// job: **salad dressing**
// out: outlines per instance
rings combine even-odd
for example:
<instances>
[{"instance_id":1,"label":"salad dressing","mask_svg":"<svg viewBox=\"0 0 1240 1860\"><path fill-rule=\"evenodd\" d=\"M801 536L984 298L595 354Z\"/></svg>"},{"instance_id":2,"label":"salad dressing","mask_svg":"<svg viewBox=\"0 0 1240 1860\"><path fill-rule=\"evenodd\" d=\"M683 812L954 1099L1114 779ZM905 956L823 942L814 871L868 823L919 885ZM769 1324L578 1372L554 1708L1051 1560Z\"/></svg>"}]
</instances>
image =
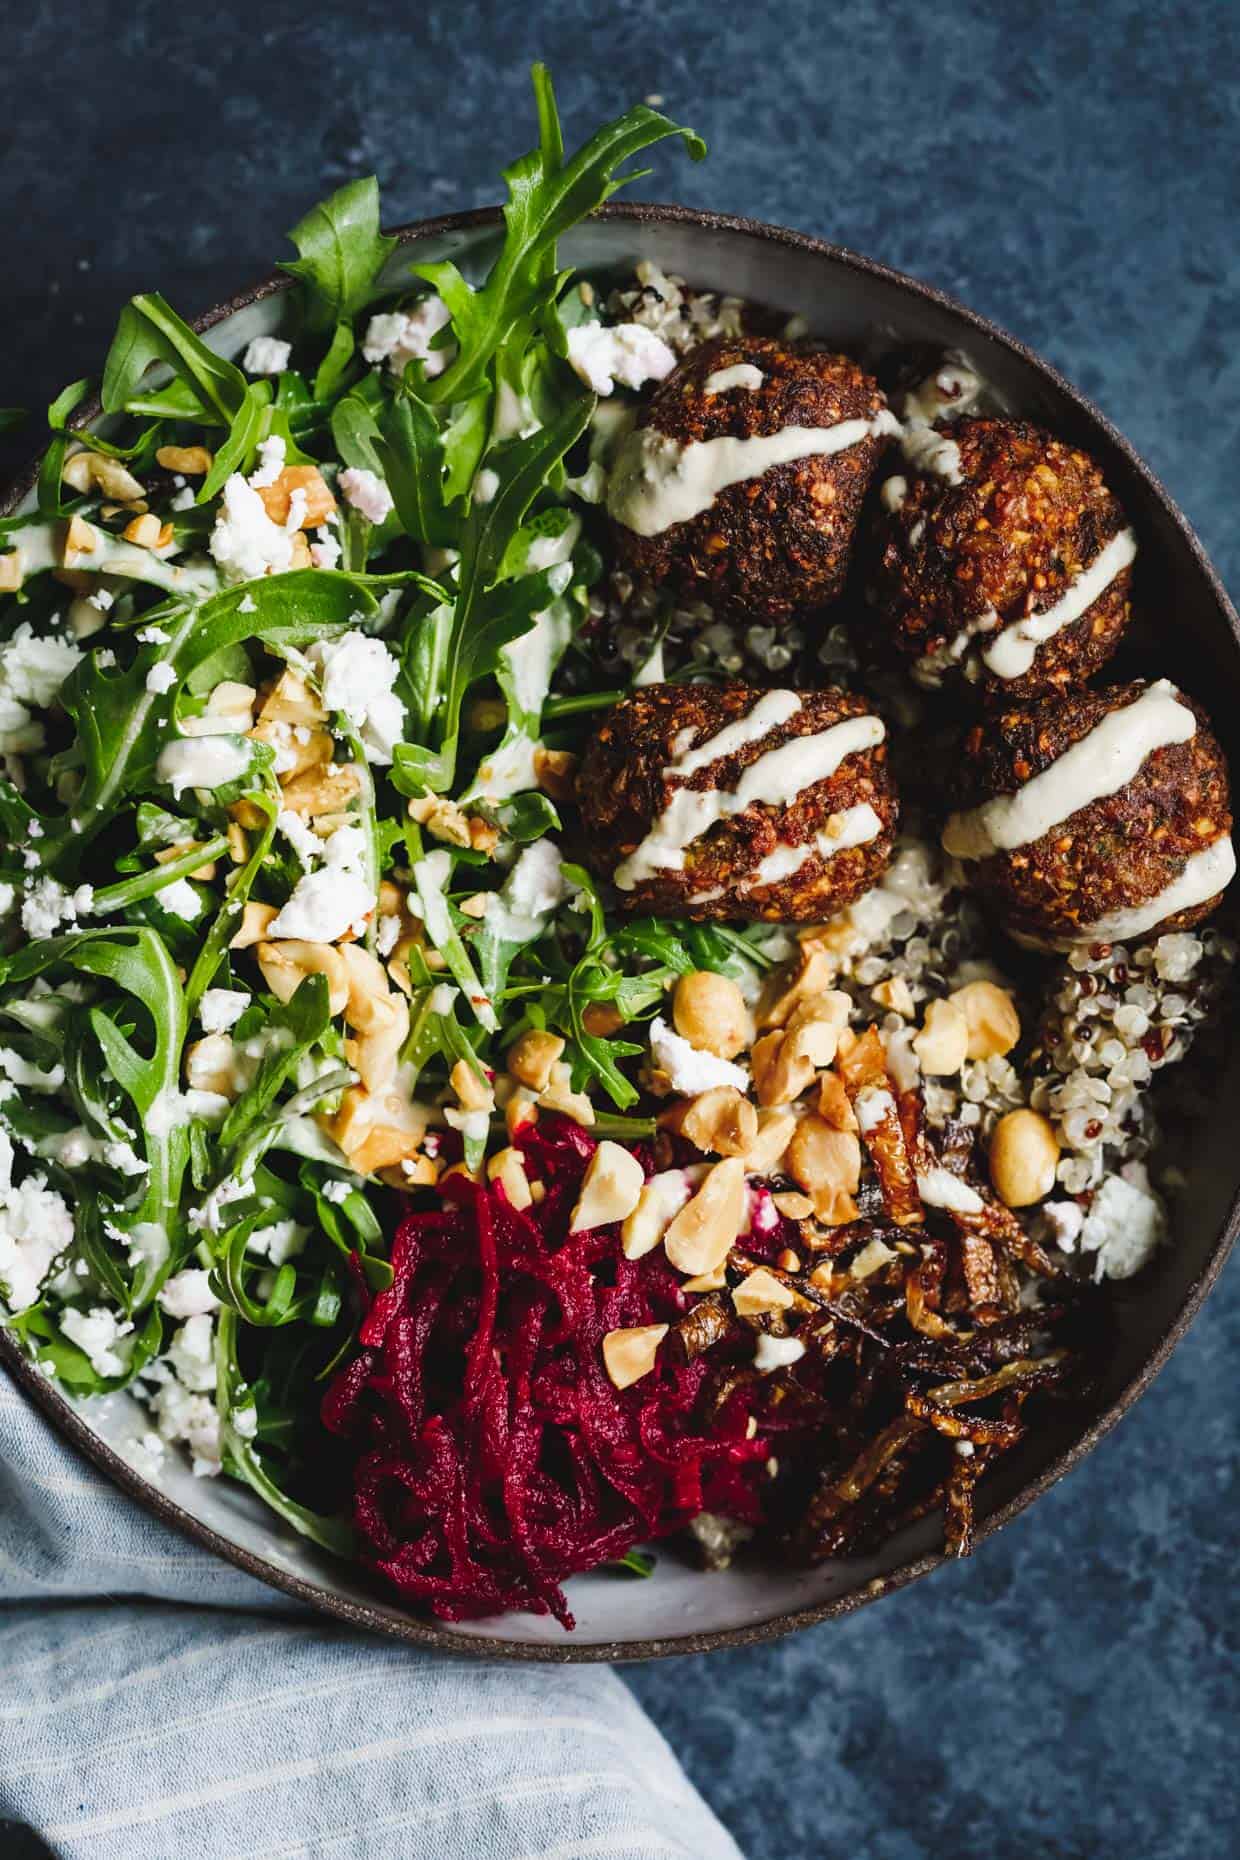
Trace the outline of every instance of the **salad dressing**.
<instances>
[{"instance_id":1,"label":"salad dressing","mask_svg":"<svg viewBox=\"0 0 1240 1860\"><path fill-rule=\"evenodd\" d=\"M1190 856L1177 877L1152 898L1134 906L1119 909L1082 928L1074 942L1121 942L1142 936L1171 916L1204 903L1225 889L1235 874L1237 861L1231 838L1224 834L1202 850Z\"/></svg>"}]
</instances>

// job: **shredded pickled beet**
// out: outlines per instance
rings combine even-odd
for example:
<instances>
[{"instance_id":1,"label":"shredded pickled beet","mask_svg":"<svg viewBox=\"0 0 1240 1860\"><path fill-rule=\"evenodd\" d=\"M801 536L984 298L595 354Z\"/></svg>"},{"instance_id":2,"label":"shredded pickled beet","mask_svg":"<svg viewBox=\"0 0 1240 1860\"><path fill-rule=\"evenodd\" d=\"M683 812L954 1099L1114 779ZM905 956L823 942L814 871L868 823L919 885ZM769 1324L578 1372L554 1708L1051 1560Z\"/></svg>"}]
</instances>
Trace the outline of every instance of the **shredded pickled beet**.
<instances>
[{"instance_id":1,"label":"shredded pickled beet","mask_svg":"<svg viewBox=\"0 0 1240 1860\"><path fill-rule=\"evenodd\" d=\"M661 1248L636 1261L623 1258L616 1227L569 1235L568 1220L596 1142L567 1119L545 1117L518 1136L530 1178L544 1183L544 1198L523 1213L511 1208L501 1186L448 1177L439 1209L408 1216L394 1237L392 1285L373 1297L359 1331L360 1353L337 1374L323 1402L323 1423L355 1444L354 1519L361 1555L403 1594L451 1621L515 1608L552 1615L573 1627L561 1581L621 1556L636 1544L677 1531L704 1509L754 1523L761 1519L760 1483L770 1447L764 1426L746 1438L757 1392L752 1379L730 1379L727 1346L689 1360L669 1336L649 1374L623 1391L614 1388L603 1365L602 1338L616 1328L677 1321L690 1304Z\"/></svg>"}]
</instances>

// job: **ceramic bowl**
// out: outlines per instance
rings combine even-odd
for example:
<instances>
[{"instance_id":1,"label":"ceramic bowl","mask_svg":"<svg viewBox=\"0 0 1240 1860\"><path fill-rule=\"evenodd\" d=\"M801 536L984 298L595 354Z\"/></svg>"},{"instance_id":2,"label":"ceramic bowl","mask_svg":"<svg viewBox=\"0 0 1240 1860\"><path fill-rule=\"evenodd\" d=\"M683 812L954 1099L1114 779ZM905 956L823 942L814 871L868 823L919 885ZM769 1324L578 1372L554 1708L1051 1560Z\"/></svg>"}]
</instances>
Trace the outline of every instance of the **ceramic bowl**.
<instances>
[{"instance_id":1,"label":"ceramic bowl","mask_svg":"<svg viewBox=\"0 0 1240 1860\"><path fill-rule=\"evenodd\" d=\"M1206 700L1237 768L1240 713L1240 623L1199 542L1168 494L1118 431L1055 370L1002 330L933 289L846 250L773 226L666 206L612 205L562 243L562 262L593 271L627 268L643 257L701 287L734 293L805 318L812 333L848 349L917 345L963 349L1008 405L1095 454L1141 537L1141 594L1147 610L1166 617L1165 672ZM610 1660L695 1652L762 1640L847 1612L933 1570L941 1560L939 1524L931 1519L894 1537L872 1556L802 1569L747 1563L707 1577L662 1554L650 1580L596 1572L567 1585L578 1626L571 1636L550 1620L520 1614L451 1628L409 1613L356 1570L337 1562L284 1527L248 1490L225 1479L197 1479L171 1453L159 1485L146 1482L113 1448L137 1419L129 1397L74 1405L34 1372L0 1331L0 1360L61 1433L141 1504L192 1539L272 1586L351 1623L437 1649L529 1660ZM1213 1083L1213 1112L1194 1130L1187 1190L1176 1204L1174 1241L1137 1280L1114 1287L1115 1342L1089 1406L1024 1443L981 1489L979 1537L984 1540L1077 1464L1143 1392L1185 1334L1224 1261L1240 1218L1235 1130L1240 1120L1240 1070L1233 1060ZM397 263L452 256L468 273L485 267L498 244L498 214L486 210L402 228ZM233 357L254 336L279 329L289 279L277 276L208 313L196 324L213 347ZM28 480L8 499L9 510L31 493Z\"/></svg>"}]
</instances>

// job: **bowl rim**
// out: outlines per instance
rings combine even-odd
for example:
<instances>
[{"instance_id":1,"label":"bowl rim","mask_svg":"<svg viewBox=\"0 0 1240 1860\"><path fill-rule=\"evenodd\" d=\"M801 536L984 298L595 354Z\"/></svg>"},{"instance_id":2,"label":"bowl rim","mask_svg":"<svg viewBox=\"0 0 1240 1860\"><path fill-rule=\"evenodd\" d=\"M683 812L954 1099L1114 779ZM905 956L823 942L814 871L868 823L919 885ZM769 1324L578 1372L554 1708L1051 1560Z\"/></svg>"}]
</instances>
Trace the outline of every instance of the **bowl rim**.
<instances>
[{"instance_id":1,"label":"bowl rim","mask_svg":"<svg viewBox=\"0 0 1240 1860\"><path fill-rule=\"evenodd\" d=\"M276 1566L194 1517L118 1455L20 1351L5 1329L0 1329L0 1363L62 1436L149 1514L266 1585L350 1626L458 1656L556 1664L611 1663L689 1655L759 1644L849 1613L913 1582L950 1560L940 1548L909 1559L886 1574L824 1601L732 1628L697 1631L680 1636L586 1643L532 1642L457 1632L445 1624L394 1615ZM943 309L1039 373L1118 451L1177 528L1240 651L1240 618L1194 529L1161 481L1107 416L1051 364L1001 326L933 286L850 249L777 224L669 203L612 201L590 217L630 224L678 224L756 239L815 256ZM1046 1465L977 1525L977 1543L993 1535L1081 1463L1145 1392L1182 1340L1217 1280L1240 1229L1240 1182L1220 1232L1158 1344L1105 1410ZM499 225L501 208L484 207L407 222L390 230L400 244ZM260 301L294 287L292 275L274 273L191 320L199 334ZM0 516L11 513L34 485L38 470L37 457L0 496ZM86 425L101 412L97 395L77 408L70 425Z\"/></svg>"}]
</instances>

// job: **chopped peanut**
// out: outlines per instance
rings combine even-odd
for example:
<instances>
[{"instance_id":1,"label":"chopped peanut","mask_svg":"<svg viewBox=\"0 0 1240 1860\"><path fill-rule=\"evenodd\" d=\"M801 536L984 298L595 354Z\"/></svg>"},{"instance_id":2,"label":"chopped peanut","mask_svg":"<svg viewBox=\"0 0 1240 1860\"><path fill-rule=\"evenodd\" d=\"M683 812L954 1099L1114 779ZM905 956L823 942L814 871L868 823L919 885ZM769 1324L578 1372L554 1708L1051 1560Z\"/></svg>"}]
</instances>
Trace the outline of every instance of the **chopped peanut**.
<instances>
[{"instance_id":1,"label":"chopped peanut","mask_svg":"<svg viewBox=\"0 0 1240 1860\"><path fill-rule=\"evenodd\" d=\"M231 939L229 948L243 950L261 943L265 940L268 927L278 914L277 906L250 900L244 904L241 924Z\"/></svg>"},{"instance_id":2,"label":"chopped peanut","mask_svg":"<svg viewBox=\"0 0 1240 1860\"><path fill-rule=\"evenodd\" d=\"M664 1248L670 1262L682 1273L695 1274L712 1271L723 1263L743 1224L746 1200L745 1163L739 1158L728 1158L711 1167L693 1198L671 1221L664 1238Z\"/></svg>"},{"instance_id":3,"label":"chopped peanut","mask_svg":"<svg viewBox=\"0 0 1240 1860\"><path fill-rule=\"evenodd\" d=\"M482 1081L467 1060L461 1059L454 1064L449 1076L449 1082L462 1108L467 1111L492 1111L495 1103L494 1093L489 1083Z\"/></svg>"},{"instance_id":4,"label":"chopped peanut","mask_svg":"<svg viewBox=\"0 0 1240 1860\"><path fill-rule=\"evenodd\" d=\"M323 974L328 982L330 1012L334 1015L342 1012L349 997L349 978L341 953L331 945L299 939L278 940L258 943L256 954L260 969L268 986L281 1002L289 1002L303 979L312 974Z\"/></svg>"},{"instance_id":5,"label":"chopped peanut","mask_svg":"<svg viewBox=\"0 0 1240 1860\"><path fill-rule=\"evenodd\" d=\"M854 1198L860 1182L861 1150L858 1138L852 1133L835 1129L819 1116L812 1113L800 1120L788 1149L788 1169L793 1178L811 1197L816 1217L826 1225L837 1225L858 1218Z\"/></svg>"},{"instance_id":6,"label":"chopped peanut","mask_svg":"<svg viewBox=\"0 0 1240 1860\"><path fill-rule=\"evenodd\" d=\"M95 528L75 513L69 520L66 531L64 553L64 563L67 568L72 566L71 558L80 555L93 553L96 549L98 537Z\"/></svg>"},{"instance_id":7,"label":"chopped peanut","mask_svg":"<svg viewBox=\"0 0 1240 1860\"><path fill-rule=\"evenodd\" d=\"M21 553L19 549L15 548L0 554L0 592L17 592L21 589L23 577Z\"/></svg>"},{"instance_id":8,"label":"chopped peanut","mask_svg":"<svg viewBox=\"0 0 1240 1860\"><path fill-rule=\"evenodd\" d=\"M791 1307L795 1301L793 1291L764 1267L758 1267L753 1270L732 1291L732 1302L738 1317L758 1316Z\"/></svg>"},{"instance_id":9,"label":"chopped peanut","mask_svg":"<svg viewBox=\"0 0 1240 1860\"><path fill-rule=\"evenodd\" d=\"M539 747L534 752L533 758L535 778L539 788L554 800L566 803L571 802L574 796L577 758L568 751L554 751Z\"/></svg>"},{"instance_id":10,"label":"chopped peanut","mask_svg":"<svg viewBox=\"0 0 1240 1860\"><path fill-rule=\"evenodd\" d=\"M818 1108L819 1115L836 1130L856 1132L857 1121L843 1081L837 1073L829 1071L822 1074L819 1081Z\"/></svg>"},{"instance_id":11,"label":"chopped peanut","mask_svg":"<svg viewBox=\"0 0 1240 1860\"><path fill-rule=\"evenodd\" d=\"M335 501L317 465L291 465L285 467L271 484L258 487L258 494L270 519L282 527L288 525L294 493L300 490L304 496L304 505L297 528L302 531L323 525L336 508Z\"/></svg>"},{"instance_id":12,"label":"chopped peanut","mask_svg":"<svg viewBox=\"0 0 1240 1860\"><path fill-rule=\"evenodd\" d=\"M584 1176L579 1196L570 1218L569 1233L588 1231L627 1219L638 1206L645 1180L641 1164L633 1153L615 1142L604 1140L596 1148Z\"/></svg>"},{"instance_id":13,"label":"chopped peanut","mask_svg":"<svg viewBox=\"0 0 1240 1860\"><path fill-rule=\"evenodd\" d=\"M905 1019L915 1018L916 1007L909 985L903 976L893 976L878 984L872 991L874 1000L881 1006L898 1014Z\"/></svg>"},{"instance_id":14,"label":"chopped peanut","mask_svg":"<svg viewBox=\"0 0 1240 1860\"><path fill-rule=\"evenodd\" d=\"M603 1338L602 1349L608 1376L616 1388L625 1389L653 1370L659 1347L668 1331L667 1323L613 1330Z\"/></svg>"},{"instance_id":15,"label":"chopped peanut","mask_svg":"<svg viewBox=\"0 0 1240 1860\"><path fill-rule=\"evenodd\" d=\"M746 1156L758 1137L758 1121L755 1107L733 1087L721 1086L701 1093L689 1103L680 1120L680 1128L684 1136L699 1150L727 1156Z\"/></svg>"},{"instance_id":16,"label":"chopped peanut","mask_svg":"<svg viewBox=\"0 0 1240 1860\"><path fill-rule=\"evenodd\" d=\"M783 1031L774 1031L759 1038L753 1045L751 1059L755 1089L759 1104L767 1107L787 1105L793 1102L808 1088L814 1077L814 1063L808 1055L790 1050Z\"/></svg>"},{"instance_id":17,"label":"chopped peanut","mask_svg":"<svg viewBox=\"0 0 1240 1860\"><path fill-rule=\"evenodd\" d=\"M157 463L164 469L187 476L204 476L209 473L214 462L214 455L206 448L200 445L184 447L172 445L158 447L155 455Z\"/></svg>"},{"instance_id":18,"label":"chopped peanut","mask_svg":"<svg viewBox=\"0 0 1240 1860\"><path fill-rule=\"evenodd\" d=\"M759 1013L759 1025L765 1029L783 1026L800 1001L821 994L830 988L838 972L838 962L820 941L807 937L800 944L798 969L790 982L784 970L777 975L774 992L765 997Z\"/></svg>"},{"instance_id":19,"label":"chopped peanut","mask_svg":"<svg viewBox=\"0 0 1240 1860\"><path fill-rule=\"evenodd\" d=\"M597 1037L604 1038L610 1037L620 1030L626 1023L616 1006L609 1002L592 1002L586 1006L582 1016L583 1024L587 1032Z\"/></svg>"},{"instance_id":20,"label":"chopped peanut","mask_svg":"<svg viewBox=\"0 0 1240 1860\"><path fill-rule=\"evenodd\" d=\"M991 1181L1000 1200L1009 1208L1027 1207L1043 1199L1054 1186L1060 1151L1058 1139L1049 1119L1030 1109L1016 1109L999 1119L990 1138L989 1160Z\"/></svg>"},{"instance_id":21,"label":"chopped peanut","mask_svg":"<svg viewBox=\"0 0 1240 1860\"><path fill-rule=\"evenodd\" d=\"M126 526L122 534L126 540L138 546L153 550L160 546L162 526L159 518L150 513L134 517Z\"/></svg>"},{"instance_id":22,"label":"chopped peanut","mask_svg":"<svg viewBox=\"0 0 1240 1860\"><path fill-rule=\"evenodd\" d=\"M678 979L673 996L673 1018L676 1031L693 1046L725 1059L732 1059L750 1042L753 1030L751 1017L737 983L729 978L709 971L694 971Z\"/></svg>"},{"instance_id":23,"label":"chopped peanut","mask_svg":"<svg viewBox=\"0 0 1240 1860\"><path fill-rule=\"evenodd\" d=\"M96 488L106 497L115 499L122 504L130 504L143 498L146 490L121 461L85 450L80 450L67 456L62 469L62 481L83 494Z\"/></svg>"},{"instance_id":24,"label":"chopped peanut","mask_svg":"<svg viewBox=\"0 0 1240 1860\"><path fill-rule=\"evenodd\" d=\"M552 1069L565 1049L565 1040L559 1036L537 1029L531 1029L521 1036L508 1051L506 1062L509 1073L521 1083L538 1093L546 1090L551 1081Z\"/></svg>"},{"instance_id":25,"label":"chopped peanut","mask_svg":"<svg viewBox=\"0 0 1240 1860\"><path fill-rule=\"evenodd\" d=\"M969 1026L963 1010L951 1000L934 1000L927 1006L922 1030L913 1038L912 1046L926 1076L949 1076L959 1072L966 1059L969 1041Z\"/></svg>"},{"instance_id":26,"label":"chopped peanut","mask_svg":"<svg viewBox=\"0 0 1240 1860\"><path fill-rule=\"evenodd\" d=\"M757 1135L745 1155L746 1168L752 1173L758 1175L770 1175L776 1173L782 1161L796 1126L796 1119L793 1113L782 1109L764 1108L759 1111Z\"/></svg>"},{"instance_id":27,"label":"chopped peanut","mask_svg":"<svg viewBox=\"0 0 1240 1860\"><path fill-rule=\"evenodd\" d=\"M955 990L948 1000L964 1014L968 1031L967 1060L980 1060L1004 1055L1012 1049L1020 1038L1021 1024L1013 997L1009 991L987 980L978 980Z\"/></svg>"},{"instance_id":28,"label":"chopped peanut","mask_svg":"<svg viewBox=\"0 0 1240 1860\"><path fill-rule=\"evenodd\" d=\"M511 1208L521 1212L533 1204L531 1185L525 1171L524 1157L520 1151L512 1147L505 1147L490 1158L487 1164L488 1179L501 1184Z\"/></svg>"},{"instance_id":29,"label":"chopped peanut","mask_svg":"<svg viewBox=\"0 0 1240 1860\"><path fill-rule=\"evenodd\" d=\"M813 1214L814 1205L811 1199L803 1193L794 1191L776 1192L772 1197L773 1203L779 1212L787 1218L798 1221L809 1218Z\"/></svg>"},{"instance_id":30,"label":"chopped peanut","mask_svg":"<svg viewBox=\"0 0 1240 1860\"><path fill-rule=\"evenodd\" d=\"M626 1258L633 1259L643 1257L658 1245L671 1221L689 1199L690 1189L684 1170L674 1169L654 1175L645 1182L635 1208L623 1222L621 1233L622 1249Z\"/></svg>"}]
</instances>

